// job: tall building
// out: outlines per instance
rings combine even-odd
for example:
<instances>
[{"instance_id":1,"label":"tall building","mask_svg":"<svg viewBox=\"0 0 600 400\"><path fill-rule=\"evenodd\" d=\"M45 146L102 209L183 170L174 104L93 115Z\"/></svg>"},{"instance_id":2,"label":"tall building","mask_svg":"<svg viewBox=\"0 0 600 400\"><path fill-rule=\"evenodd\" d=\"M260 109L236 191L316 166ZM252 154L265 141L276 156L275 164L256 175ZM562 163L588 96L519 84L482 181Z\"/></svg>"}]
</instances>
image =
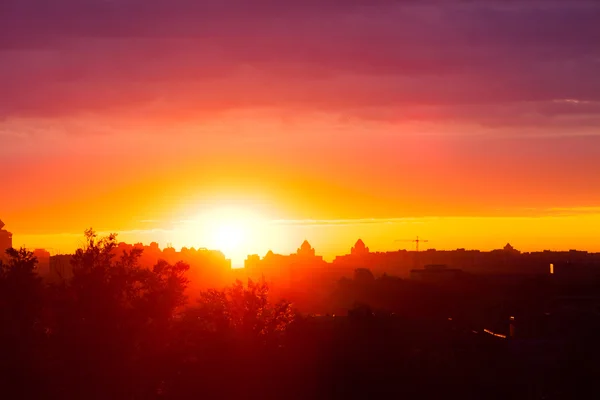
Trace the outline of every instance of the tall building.
<instances>
[{"instance_id":1,"label":"tall building","mask_svg":"<svg viewBox=\"0 0 600 400\"><path fill-rule=\"evenodd\" d=\"M360 239L359 238L354 247L351 248L351 255L354 256L364 256L369 254L369 248L365 246L364 242Z\"/></svg>"},{"instance_id":2,"label":"tall building","mask_svg":"<svg viewBox=\"0 0 600 400\"><path fill-rule=\"evenodd\" d=\"M297 249L297 251L296 255L299 257L310 258L315 257L315 250L306 239L302 244L300 248Z\"/></svg>"},{"instance_id":3,"label":"tall building","mask_svg":"<svg viewBox=\"0 0 600 400\"><path fill-rule=\"evenodd\" d=\"M8 232L8 231L3 229L5 225L0 219L0 257L4 256L6 250L10 248L12 248L12 233Z\"/></svg>"},{"instance_id":4,"label":"tall building","mask_svg":"<svg viewBox=\"0 0 600 400\"><path fill-rule=\"evenodd\" d=\"M50 274L50 254L47 250L43 249L35 249L33 252L34 256L36 257L38 262L37 265L37 271L38 275L45 277Z\"/></svg>"},{"instance_id":5,"label":"tall building","mask_svg":"<svg viewBox=\"0 0 600 400\"><path fill-rule=\"evenodd\" d=\"M361 239L358 239L354 246L351 249L349 254L337 256L331 264L341 270L345 270L346 273L353 273L354 270L358 268L368 268L373 271L379 268L378 258L381 258L381 254L371 253L369 249Z\"/></svg>"},{"instance_id":6,"label":"tall building","mask_svg":"<svg viewBox=\"0 0 600 400\"><path fill-rule=\"evenodd\" d=\"M324 272L328 264L324 261L322 256L316 255L315 250L306 239L297 250L296 252L289 255L274 254L271 250L262 258L257 255L249 255L244 263L250 278L257 279L264 277L269 280L275 281L281 286L288 286L299 280L310 278L314 276L315 272Z\"/></svg>"}]
</instances>

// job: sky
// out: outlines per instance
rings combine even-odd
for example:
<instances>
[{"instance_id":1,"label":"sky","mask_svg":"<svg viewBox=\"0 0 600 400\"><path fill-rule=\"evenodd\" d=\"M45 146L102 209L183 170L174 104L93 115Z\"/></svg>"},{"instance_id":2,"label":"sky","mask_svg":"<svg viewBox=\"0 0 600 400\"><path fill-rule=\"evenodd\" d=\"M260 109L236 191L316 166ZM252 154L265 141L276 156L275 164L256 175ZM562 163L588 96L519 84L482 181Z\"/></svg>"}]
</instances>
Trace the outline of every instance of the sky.
<instances>
[{"instance_id":1,"label":"sky","mask_svg":"<svg viewBox=\"0 0 600 400\"><path fill-rule=\"evenodd\" d=\"M200 247L226 247L236 260L248 253L293 252L305 238L325 257L347 252L359 236L373 249L392 250L400 245L394 240L426 235L432 248L501 248L507 241L523 251L572 248L600 251L600 17L600 2L583 0L455 1L327 0L285 1L193 0L3 0L0 5L0 217L14 234L15 245L73 251L88 226L103 232L118 232L122 240Z\"/></svg>"}]
</instances>

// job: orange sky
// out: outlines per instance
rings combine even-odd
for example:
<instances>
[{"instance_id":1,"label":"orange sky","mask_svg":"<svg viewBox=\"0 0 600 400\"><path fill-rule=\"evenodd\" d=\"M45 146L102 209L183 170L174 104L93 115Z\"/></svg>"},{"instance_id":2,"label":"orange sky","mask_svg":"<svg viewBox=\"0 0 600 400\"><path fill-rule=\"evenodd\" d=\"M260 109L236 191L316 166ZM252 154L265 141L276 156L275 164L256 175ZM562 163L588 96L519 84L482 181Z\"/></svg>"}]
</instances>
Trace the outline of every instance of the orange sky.
<instances>
[{"instance_id":1,"label":"orange sky","mask_svg":"<svg viewBox=\"0 0 600 400\"><path fill-rule=\"evenodd\" d=\"M102 232L120 232L121 241L171 243L175 246L217 247L215 226L203 228L200 221L191 228L184 222L226 207L262 218L259 227L228 254L238 265L247 253L265 254L268 249L285 253L293 252L306 238L328 259L346 252L359 236L374 250L392 250L401 245L392 241L421 235L430 239L430 248L447 249L460 247L486 249L498 248L509 242L521 250L565 249L573 248L599 251L600 208L595 205L600 186L591 186L598 176L588 171L594 139L528 139L442 137L405 134L401 137L388 134L389 124L367 127L363 133L356 123L341 126L324 122L318 129L324 138L315 133L312 121L299 119L282 134L286 124L273 122L273 132L261 128L269 123L247 123L267 139L235 143L236 133L251 137L253 131L237 133L236 123L222 124L223 135L196 136L175 121L169 129L182 133L142 137L147 141L133 141L134 131L124 139L115 134L76 137L39 151L26 150L3 171L2 182L8 196L4 197L2 218L14 235L15 244L71 251L80 243L81 233L89 225ZM563 142L570 145L581 140L581 158L590 154L587 164L562 153ZM352 140L344 140L339 131L355 132ZM554 162L562 157L566 163Z\"/></svg>"},{"instance_id":2,"label":"orange sky","mask_svg":"<svg viewBox=\"0 0 600 400\"><path fill-rule=\"evenodd\" d=\"M147 2L144 15L130 14L132 0L89 5L68 1L49 10L40 2L38 17L14 3L6 20L0 22L0 170L0 217L14 234L15 244L72 251L87 226L106 232L120 232L122 240L169 243L179 246L214 246L219 223L208 229L201 221L226 206L261 219L230 253L236 263L246 251L264 254L268 249L291 253L306 238L326 257L346 252L359 236L374 250L395 249L394 239L422 235L436 248L499 248L509 241L520 250L581 249L600 251L598 224L600 217L600 89L597 38L600 6L590 1L522 2L508 5L497 2L368 3L344 2L261 3L250 10L234 0L224 0L206 9L188 2L165 9L158 0Z\"/></svg>"}]
</instances>

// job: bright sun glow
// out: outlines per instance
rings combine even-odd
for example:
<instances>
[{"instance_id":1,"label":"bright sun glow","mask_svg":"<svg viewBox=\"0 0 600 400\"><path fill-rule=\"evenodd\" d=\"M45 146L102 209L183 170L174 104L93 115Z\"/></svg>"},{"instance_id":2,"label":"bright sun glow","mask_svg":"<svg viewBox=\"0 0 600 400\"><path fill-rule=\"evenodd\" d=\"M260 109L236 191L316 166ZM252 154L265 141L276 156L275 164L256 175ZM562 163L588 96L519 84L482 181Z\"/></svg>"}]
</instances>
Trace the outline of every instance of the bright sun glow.
<instances>
[{"instance_id":1,"label":"bright sun glow","mask_svg":"<svg viewBox=\"0 0 600 400\"><path fill-rule=\"evenodd\" d=\"M242 267L244 258L256 247L258 238L262 236L261 232L263 228L263 218L250 210L231 207L222 207L224 208L212 209L202 212L192 222L187 233L197 241L199 246L222 251L227 257L232 259L232 268Z\"/></svg>"},{"instance_id":2,"label":"bright sun glow","mask_svg":"<svg viewBox=\"0 0 600 400\"><path fill-rule=\"evenodd\" d=\"M243 228L243 227L237 224L228 224L221 226L219 226L215 233L215 238L218 248L227 251L233 250L241 245L244 241L247 234Z\"/></svg>"}]
</instances>

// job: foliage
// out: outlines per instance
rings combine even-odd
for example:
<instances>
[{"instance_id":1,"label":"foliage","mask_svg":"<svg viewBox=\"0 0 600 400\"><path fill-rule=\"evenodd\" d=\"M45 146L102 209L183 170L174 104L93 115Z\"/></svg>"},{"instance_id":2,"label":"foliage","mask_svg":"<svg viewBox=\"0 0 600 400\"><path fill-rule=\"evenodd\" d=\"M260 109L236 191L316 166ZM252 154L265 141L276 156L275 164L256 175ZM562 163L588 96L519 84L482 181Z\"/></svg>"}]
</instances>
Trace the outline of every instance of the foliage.
<instances>
[{"instance_id":1,"label":"foliage","mask_svg":"<svg viewBox=\"0 0 600 400\"><path fill-rule=\"evenodd\" d=\"M29 251L24 248L20 248L19 250L12 248L5 250L8 257L8 263L4 265L5 264L0 263L0 277L4 277L9 274L25 274L23 275L33 274L38 261L33 252Z\"/></svg>"},{"instance_id":2,"label":"foliage","mask_svg":"<svg viewBox=\"0 0 600 400\"><path fill-rule=\"evenodd\" d=\"M11 248L6 251L7 259L5 263L0 262L0 366L1 378L6 379L6 384L1 386L5 389L18 380L20 371L27 371L34 375L40 364L36 362L38 349L42 342L44 331L42 323L43 295L43 285L36 272L37 260L33 253L23 248L18 250Z\"/></svg>"},{"instance_id":3,"label":"foliage","mask_svg":"<svg viewBox=\"0 0 600 400\"><path fill-rule=\"evenodd\" d=\"M510 397L527 387L524 398L579 397L574 390L589 391L599 370L592 362L600 356L596 338L600 329L600 321L589 314L556 326L563 353L559 355L553 347L544 348L544 363L531 364L541 359L518 353L518 341L497 339L479 329L491 326L488 314L501 315L506 310L490 308L489 304L497 304L516 313L519 324L546 310L558 293L570 294L571 288L562 288L551 280L536 279L524 285L506 287L491 280L485 287L473 280L448 284L446 288L385 275L377 278L367 269L357 269L352 279L342 279L329 301L340 302L335 308L348 310L348 316L296 316L288 301L273 302L266 281L237 283L224 289L200 291L198 303L188 307L184 293L188 284L186 263L159 261L153 266L140 265L143 250L135 248L118 254L115 234L100 238L92 229L85 231L85 242L72 258L74 277L56 284L45 284L36 273L37 258L27 249L9 249L5 262L0 263L0 382L3 398L119 399L176 398L418 398L452 397L463 398ZM596 283L586 289L596 294L600 285ZM569 359L568 368L554 368ZM35 385L23 384L35 376Z\"/></svg>"},{"instance_id":4,"label":"foliage","mask_svg":"<svg viewBox=\"0 0 600 400\"><path fill-rule=\"evenodd\" d=\"M272 390L273 385L263 385L262 377L275 375L275 361L281 354L284 336L295 317L289 302L283 301L272 303L269 298L269 287L264 281L256 282L249 280L246 286L241 281L221 290L212 289L201 292L197 305L186 310L183 317L175 326L177 341L171 349L171 366L165 374L165 389L171 398L188 398L209 393L214 394L218 393L224 398L242 397L263 398L260 391ZM226 384L223 377L228 381L235 382L236 386Z\"/></svg>"},{"instance_id":5,"label":"foliage","mask_svg":"<svg viewBox=\"0 0 600 400\"><path fill-rule=\"evenodd\" d=\"M367 284L372 282L376 279L370 269L364 268L359 268L354 271L354 280L363 284L367 283Z\"/></svg>"},{"instance_id":6,"label":"foliage","mask_svg":"<svg viewBox=\"0 0 600 400\"><path fill-rule=\"evenodd\" d=\"M78 382L89 390L106 397L123 396L127 393L139 395L153 391L160 383L156 372L161 370L160 364L169 345L170 331L175 321L176 314L185 302L184 292L188 282L184 275L190 267L181 261L173 265L161 260L152 268L143 267L138 263L143 251L135 248L118 255L115 233L101 238L90 228L85 233L85 244L72 256L73 277L70 281L49 288L52 304L47 323L52 334L50 340L59 349L57 358L54 362L64 368L75 368ZM84 390L77 384L67 390ZM68 391L67 396L74 394Z\"/></svg>"},{"instance_id":7,"label":"foliage","mask_svg":"<svg viewBox=\"0 0 600 400\"><path fill-rule=\"evenodd\" d=\"M173 317L176 310L185 304L184 292L188 282L184 275L190 269L188 264L181 262L172 265L162 259L151 269L141 267L138 262L144 250L136 248L124 252L115 262L117 242L115 233L99 239L95 232L90 229L85 231L86 245L82 248L78 249L72 259L74 275L70 288L80 303L95 307L101 307L105 309L110 306L139 313L143 312L145 318L155 320L160 319L167 320ZM91 314L95 314L95 310L90 309Z\"/></svg>"},{"instance_id":8,"label":"foliage","mask_svg":"<svg viewBox=\"0 0 600 400\"><path fill-rule=\"evenodd\" d=\"M12 331L13 335L27 335L34 329L34 325L39 322L42 299L42 283L36 272L37 259L33 253L23 248L18 250L11 248L6 250L8 258L8 263L0 263L0 310L1 314L0 329L5 333Z\"/></svg>"},{"instance_id":9,"label":"foliage","mask_svg":"<svg viewBox=\"0 0 600 400\"><path fill-rule=\"evenodd\" d=\"M72 259L72 263L75 273L84 271L88 272L92 270L103 270L110 266L115 255L113 251L117 247L116 234L111 234L106 237L98 239L98 234L91 228L84 231L85 243L82 248L77 249Z\"/></svg>"},{"instance_id":10,"label":"foliage","mask_svg":"<svg viewBox=\"0 0 600 400\"><path fill-rule=\"evenodd\" d=\"M207 329L220 332L229 331L248 338L265 338L283 332L293 320L294 314L290 303L283 300L273 304L268 300L269 289L267 284L263 281L256 283L249 279L246 287L239 279L232 286L220 291L213 289L201 293L198 302L198 308L190 311L206 324Z\"/></svg>"}]
</instances>

